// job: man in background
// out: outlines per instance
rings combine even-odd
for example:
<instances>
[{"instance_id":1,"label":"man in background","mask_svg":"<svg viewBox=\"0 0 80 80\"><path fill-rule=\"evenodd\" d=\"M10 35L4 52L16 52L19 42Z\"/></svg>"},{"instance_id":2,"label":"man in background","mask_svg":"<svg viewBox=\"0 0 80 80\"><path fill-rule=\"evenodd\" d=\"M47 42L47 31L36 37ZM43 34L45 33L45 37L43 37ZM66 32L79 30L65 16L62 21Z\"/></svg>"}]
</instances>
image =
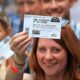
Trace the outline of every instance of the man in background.
<instances>
[{"instance_id":1,"label":"man in background","mask_svg":"<svg viewBox=\"0 0 80 80\"><path fill-rule=\"evenodd\" d=\"M52 16L54 16L63 17L61 18L65 19L69 20L70 23L72 28L79 39L80 39L80 26L76 25L78 24L76 23L72 20L71 21L70 14L70 9L73 7L74 3L78 0L41 0L42 8L42 13L45 15Z\"/></svg>"},{"instance_id":2,"label":"man in background","mask_svg":"<svg viewBox=\"0 0 80 80\"><path fill-rule=\"evenodd\" d=\"M12 31L13 35L17 33L22 31L23 29L23 24L24 14L40 14L41 10L41 4L40 0L16 0L17 10L17 14L13 16L10 20L11 20Z\"/></svg>"},{"instance_id":3,"label":"man in background","mask_svg":"<svg viewBox=\"0 0 80 80\"><path fill-rule=\"evenodd\" d=\"M13 35L19 32L23 31L23 26L24 18L24 14L30 14L39 15L41 11L41 4L40 0L16 0L17 10L17 15L15 15L10 19L11 21L12 33ZM29 72L29 65L28 65L24 72L30 73Z\"/></svg>"}]
</instances>

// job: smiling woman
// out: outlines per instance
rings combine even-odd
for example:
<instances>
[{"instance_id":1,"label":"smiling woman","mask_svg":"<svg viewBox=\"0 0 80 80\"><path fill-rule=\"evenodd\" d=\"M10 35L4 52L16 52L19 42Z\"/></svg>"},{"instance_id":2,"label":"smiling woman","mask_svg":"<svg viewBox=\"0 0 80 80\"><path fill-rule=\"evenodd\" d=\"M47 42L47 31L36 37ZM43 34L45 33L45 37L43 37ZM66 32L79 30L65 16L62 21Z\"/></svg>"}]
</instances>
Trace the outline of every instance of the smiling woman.
<instances>
[{"instance_id":1,"label":"smiling woman","mask_svg":"<svg viewBox=\"0 0 80 80\"><path fill-rule=\"evenodd\" d=\"M45 77L46 79L50 77L48 76L52 76L52 77L56 79L54 80L57 80L58 77L60 80L60 76L63 76L64 73L66 68L67 62L67 53L68 55L67 51L54 40L46 39L39 39L38 43L37 54L37 59L40 66L44 72L45 73ZM57 74L58 76L59 77L56 76ZM63 80L63 78L61 79ZM49 80L51 80L50 78Z\"/></svg>"},{"instance_id":2,"label":"smiling woman","mask_svg":"<svg viewBox=\"0 0 80 80\"><path fill-rule=\"evenodd\" d=\"M33 48L30 56L29 56L29 63L30 63L31 72L32 72L31 76L28 77L28 74L26 78L26 80L28 80L30 78L31 80L80 80L80 77L79 78L78 65L80 61L80 54L79 53L80 53L80 45L79 45L79 40L77 38L74 32L73 32L73 30L71 29L70 25L66 25L66 26L62 27L62 29L61 29L61 38L59 39L36 38L36 39L35 38L33 43ZM25 51L26 51L26 49L30 43L31 40L30 38L29 35L24 32L21 33L19 33L19 35L17 35L12 38L10 45L11 45L11 49L16 52L15 52L17 55L15 55L14 60L10 65L9 67L6 75L6 80L24 80L22 79L23 78L23 74L24 74L24 64L25 64L25 59L26 59ZM21 43L20 46L22 45L23 46L21 49L20 48L16 48L14 49L15 46L16 44L19 45L19 42ZM16 39L17 36L24 35L22 37L19 37L18 39ZM17 41L17 43L15 44L15 41ZM20 39L19 42L17 40ZM20 42L21 39L21 42ZM24 37L26 37L24 38ZM24 39L22 40L22 39ZM23 51L21 52L21 51ZM24 52L24 54L23 53ZM15 45L14 45L15 44ZM18 53L17 53L18 52ZM31 77L31 78L30 77Z\"/></svg>"},{"instance_id":3,"label":"smiling woman","mask_svg":"<svg viewBox=\"0 0 80 80\"><path fill-rule=\"evenodd\" d=\"M53 39L43 39L45 38L35 39L34 41L32 53L30 59L30 64L32 72L35 73L36 77L36 79L34 80L80 80L79 74L78 72L78 68L77 66L80 60L80 47L79 42L74 33L71 29L69 25L67 26L63 28L62 27L61 38L60 40L56 39L52 40Z\"/></svg>"}]
</instances>

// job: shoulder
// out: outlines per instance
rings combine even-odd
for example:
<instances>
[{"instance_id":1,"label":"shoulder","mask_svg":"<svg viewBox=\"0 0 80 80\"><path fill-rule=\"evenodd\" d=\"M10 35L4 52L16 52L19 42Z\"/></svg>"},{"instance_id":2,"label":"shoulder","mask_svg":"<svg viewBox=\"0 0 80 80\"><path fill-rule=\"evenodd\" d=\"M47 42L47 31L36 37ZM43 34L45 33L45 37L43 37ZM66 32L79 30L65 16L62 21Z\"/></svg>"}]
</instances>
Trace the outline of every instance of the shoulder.
<instances>
[{"instance_id":1,"label":"shoulder","mask_svg":"<svg viewBox=\"0 0 80 80\"><path fill-rule=\"evenodd\" d=\"M24 73L23 78L23 80L34 80L33 75L32 74Z\"/></svg>"}]
</instances>

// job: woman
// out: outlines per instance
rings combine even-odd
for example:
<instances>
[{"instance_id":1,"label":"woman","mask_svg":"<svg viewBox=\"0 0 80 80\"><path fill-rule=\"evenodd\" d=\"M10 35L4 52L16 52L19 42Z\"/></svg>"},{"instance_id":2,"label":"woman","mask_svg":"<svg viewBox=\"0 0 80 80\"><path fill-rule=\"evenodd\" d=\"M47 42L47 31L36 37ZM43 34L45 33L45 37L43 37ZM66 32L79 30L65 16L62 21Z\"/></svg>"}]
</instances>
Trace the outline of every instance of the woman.
<instances>
[{"instance_id":1,"label":"woman","mask_svg":"<svg viewBox=\"0 0 80 80\"><path fill-rule=\"evenodd\" d=\"M34 40L34 42L32 52L29 58L30 58L30 62L29 60L31 70L32 72L32 76L31 74L32 79L31 80L76 80L80 80L78 69L78 65L80 60L80 47L78 39L77 40L76 36L73 31L70 27L69 25L62 27L61 32L61 39L53 39L39 38ZM11 44L11 48L16 54L14 58L14 60L9 67L8 72L7 70L6 80L22 80L23 76L24 67L25 59L25 52L23 55L23 53L28 46L31 40L28 35L24 35L27 33L23 32L15 36L12 40L10 44ZM30 79L27 78L30 78L30 75L29 77L27 76L26 80L30 80ZM18 45L19 46L15 48L16 45ZM19 36L23 35L24 36L20 37ZM17 36L19 37L17 38L16 38ZM13 45L14 43L15 45ZM21 47L21 51L20 49ZM26 43L28 44L25 44Z\"/></svg>"}]
</instances>

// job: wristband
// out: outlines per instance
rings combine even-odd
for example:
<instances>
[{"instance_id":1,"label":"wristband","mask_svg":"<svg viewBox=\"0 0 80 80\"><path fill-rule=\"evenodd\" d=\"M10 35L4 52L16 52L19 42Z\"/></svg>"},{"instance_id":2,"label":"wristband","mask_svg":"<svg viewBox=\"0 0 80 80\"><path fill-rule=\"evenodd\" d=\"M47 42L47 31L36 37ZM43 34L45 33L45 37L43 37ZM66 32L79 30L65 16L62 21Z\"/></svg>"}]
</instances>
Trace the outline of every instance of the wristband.
<instances>
[{"instance_id":1,"label":"wristband","mask_svg":"<svg viewBox=\"0 0 80 80\"><path fill-rule=\"evenodd\" d=\"M17 74L19 71L20 70L11 63L9 66L9 68L12 72Z\"/></svg>"},{"instance_id":2,"label":"wristband","mask_svg":"<svg viewBox=\"0 0 80 80\"><path fill-rule=\"evenodd\" d=\"M24 67L21 69L17 68L14 64L13 61L9 66L9 68L12 72L16 74L24 72Z\"/></svg>"},{"instance_id":3,"label":"wristband","mask_svg":"<svg viewBox=\"0 0 80 80\"><path fill-rule=\"evenodd\" d=\"M21 64L17 63L14 59L14 64L16 64L18 66L24 67L25 65L25 63Z\"/></svg>"}]
</instances>

